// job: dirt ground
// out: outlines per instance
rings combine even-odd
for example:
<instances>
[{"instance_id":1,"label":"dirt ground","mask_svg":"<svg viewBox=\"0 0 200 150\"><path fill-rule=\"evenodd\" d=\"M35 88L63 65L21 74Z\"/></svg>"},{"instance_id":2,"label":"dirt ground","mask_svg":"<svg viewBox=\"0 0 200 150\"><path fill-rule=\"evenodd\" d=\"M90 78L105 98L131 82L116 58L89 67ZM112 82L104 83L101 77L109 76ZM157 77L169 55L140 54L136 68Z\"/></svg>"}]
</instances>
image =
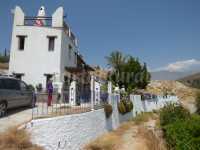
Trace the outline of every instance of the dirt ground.
<instances>
[{"instance_id":1,"label":"dirt ground","mask_svg":"<svg viewBox=\"0 0 200 150\"><path fill-rule=\"evenodd\" d=\"M156 126L156 120L148 120L150 121L141 124L132 126L132 127L125 132L124 133L121 140L122 140L121 145L117 150L155 150L165 150L165 147L163 141L161 140L162 138L160 134L160 133L155 130Z\"/></svg>"},{"instance_id":2,"label":"dirt ground","mask_svg":"<svg viewBox=\"0 0 200 150\"><path fill-rule=\"evenodd\" d=\"M116 130L100 137L86 146L85 150L135 150L166 150L165 147L165 143L162 137L162 133L160 129L158 128L157 127L157 119L154 119L150 118L149 120L144 122L136 123L133 121L126 123L121 126Z\"/></svg>"},{"instance_id":3,"label":"dirt ground","mask_svg":"<svg viewBox=\"0 0 200 150\"><path fill-rule=\"evenodd\" d=\"M32 110L31 108L23 107L21 108L10 110L9 110L7 115L5 117L1 118L0 119L0 133L1 133L12 127L18 126L31 120L32 116Z\"/></svg>"}]
</instances>

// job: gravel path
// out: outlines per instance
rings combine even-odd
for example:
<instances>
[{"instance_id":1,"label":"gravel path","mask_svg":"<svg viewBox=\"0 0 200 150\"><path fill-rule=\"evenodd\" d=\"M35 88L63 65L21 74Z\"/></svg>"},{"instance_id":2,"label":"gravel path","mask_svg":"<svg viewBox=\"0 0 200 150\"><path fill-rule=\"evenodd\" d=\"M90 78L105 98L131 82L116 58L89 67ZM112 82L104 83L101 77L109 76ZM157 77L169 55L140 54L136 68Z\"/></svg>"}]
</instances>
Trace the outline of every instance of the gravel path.
<instances>
[{"instance_id":1,"label":"gravel path","mask_svg":"<svg viewBox=\"0 0 200 150\"><path fill-rule=\"evenodd\" d=\"M32 109L28 108L18 108L20 109L10 110L8 111L8 115L6 117L0 118L0 132L3 132L9 128L12 127L18 126L31 120L32 116Z\"/></svg>"}]
</instances>

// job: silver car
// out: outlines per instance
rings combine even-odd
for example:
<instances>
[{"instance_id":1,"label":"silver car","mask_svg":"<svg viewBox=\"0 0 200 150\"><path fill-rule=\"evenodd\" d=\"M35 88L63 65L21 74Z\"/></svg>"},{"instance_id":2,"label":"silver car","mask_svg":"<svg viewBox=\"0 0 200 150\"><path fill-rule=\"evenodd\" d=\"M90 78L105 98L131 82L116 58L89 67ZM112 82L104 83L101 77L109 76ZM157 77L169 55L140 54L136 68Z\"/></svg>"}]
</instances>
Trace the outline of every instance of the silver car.
<instances>
[{"instance_id":1,"label":"silver car","mask_svg":"<svg viewBox=\"0 0 200 150\"><path fill-rule=\"evenodd\" d=\"M15 108L23 106L33 106L33 90L30 89L25 82L22 81L11 77L0 76L0 117L4 116L6 114L7 110L11 108Z\"/></svg>"}]
</instances>

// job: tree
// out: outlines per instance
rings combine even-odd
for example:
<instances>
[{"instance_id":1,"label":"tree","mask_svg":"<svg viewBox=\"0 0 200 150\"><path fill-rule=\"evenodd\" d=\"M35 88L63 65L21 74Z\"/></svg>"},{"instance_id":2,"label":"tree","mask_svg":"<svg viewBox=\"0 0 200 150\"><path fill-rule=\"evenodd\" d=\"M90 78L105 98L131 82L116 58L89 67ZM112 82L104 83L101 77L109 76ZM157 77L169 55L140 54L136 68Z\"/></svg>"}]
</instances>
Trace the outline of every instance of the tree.
<instances>
[{"instance_id":1,"label":"tree","mask_svg":"<svg viewBox=\"0 0 200 150\"><path fill-rule=\"evenodd\" d=\"M148 85L150 80L151 76L147 69L146 63L144 63L144 64L141 71L141 79L139 83L139 87L143 89Z\"/></svg>"},{"instance_id":2,"label":"tree","mask_svg":"<svg viewBox=\"0 0 200 150\"><path fill-rule=\"evenodd\" d=\"M150 80L150 74L147 69L146 63L143 64L145 65L141 65L138 58L134 58L133 56L125 56L120 52L116 51L118 52L113 52L109 55L111 56L106 57L108 63L113 69L109 76L109 80L111 80L113 84L120 87L120 88L124 87L126 90L131 92L133 89L140 88L144 89L146 87Z\"/></svg>"},{"instance_id":3,"label":"tree","mask_svg":"<svg viewBox=\"0 0 200 150\"><path fill-rule=\"evenodd\" d=\"M0 63L8 63L9 61L9 55L7 55L7 50L5 48L4 54L1 54L0 52Z\"/></svg>"},{"instance_id":4,"label":"tree","mask_svg":"<svg viewBox=\"0 0 200 150\"><path fill-rule=\"evenodd\" d=\"M124 55L119 51L112 51L114 52L110 52L112 53L108 56L106 58L109 66L113 68L114 70L118 72L118 70L119 72L122 66L125 62L126 61L126 57L124 57Z\"/></svg>"}]
</instances>

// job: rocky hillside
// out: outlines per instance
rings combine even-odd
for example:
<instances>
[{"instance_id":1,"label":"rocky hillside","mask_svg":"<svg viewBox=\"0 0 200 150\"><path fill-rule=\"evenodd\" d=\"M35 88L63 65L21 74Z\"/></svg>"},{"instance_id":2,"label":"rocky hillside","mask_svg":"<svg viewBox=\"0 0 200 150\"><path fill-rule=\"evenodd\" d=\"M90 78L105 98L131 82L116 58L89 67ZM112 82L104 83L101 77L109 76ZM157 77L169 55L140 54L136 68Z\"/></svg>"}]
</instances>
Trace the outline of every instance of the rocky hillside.
<instances>
[{"instance_id":1,"label":"rocky hillside","mask_svg":"<svg viewBox=\"0 0 200 150\"><path fill-rule=\"evenodd\" d=\"M200 88L200 73L197 73L192 75L179 79L178 81L182 82L183 83L188 86L196 88Z\"/></svg>"},{"instance_id":2,"label":"rocky hillside","mask_svg":"<svg viewBox=\"0 0 200 150\"><path fill-rule=\"evenodd\" d=\"M193 88L189 87L178 81L166 81L153 80L155 81L151 81L151 82L148 86L146 90L148 92L160 95L164 94L166 92L172 94L174 94L178 96L182 104L192 112L194 112L195 108L194 108L196 93L200 90Z\"/></svg>"}]
</instances>

